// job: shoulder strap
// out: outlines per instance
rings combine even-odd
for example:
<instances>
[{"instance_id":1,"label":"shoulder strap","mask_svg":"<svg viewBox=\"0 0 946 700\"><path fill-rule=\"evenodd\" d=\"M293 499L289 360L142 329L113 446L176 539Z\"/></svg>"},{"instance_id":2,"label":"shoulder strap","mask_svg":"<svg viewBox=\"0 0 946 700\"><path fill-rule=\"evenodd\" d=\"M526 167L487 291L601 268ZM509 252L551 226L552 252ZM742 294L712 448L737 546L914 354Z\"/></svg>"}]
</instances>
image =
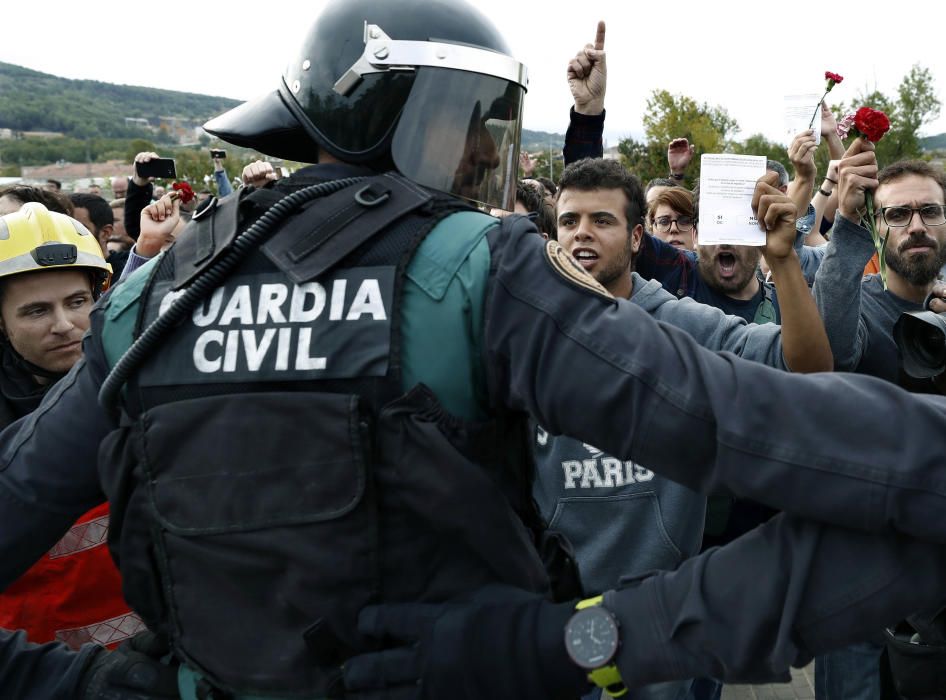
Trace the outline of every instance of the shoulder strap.
<instances>
[{"instance_id":1,"label":"shoulder strap","mask_svg":"<svg viewBox=\"0 0 946 700\"><path fill-rule=\"evenodd\" d=\"M351 253L405 215L418 209L433 199L433 195L396 173L386 173L356 184L308 206L287 222L278 235L269 240L262 248L263 253L295 283L300 284L318 277L336 265ZM345 230L345 236L336 235Z\"/></svg>"},{"instance_id":2,"label":"shoulder strap","mask_svg":"<svg viewBox=\"0 0 946 700\"><path fill-rule=\"evenodd\" d=\"M286 195L268 190L254 190L251 196L247 196L248 190L242 189L233 194L212 202L193 218L175 243L175 265L174 288L179 289L187 286L219 257L222 252L230 245L238 233L241 211L245 212L248 207L261 206L268 207Z\"/></svg>"}]
</instances>

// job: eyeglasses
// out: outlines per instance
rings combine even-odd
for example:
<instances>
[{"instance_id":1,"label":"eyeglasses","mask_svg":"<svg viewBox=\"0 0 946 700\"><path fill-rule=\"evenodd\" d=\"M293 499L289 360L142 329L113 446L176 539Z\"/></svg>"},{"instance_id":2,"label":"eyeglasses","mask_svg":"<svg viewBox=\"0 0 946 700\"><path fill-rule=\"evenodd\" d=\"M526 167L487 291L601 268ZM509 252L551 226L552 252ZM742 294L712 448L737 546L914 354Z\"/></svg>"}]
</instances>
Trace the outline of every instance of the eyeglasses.
<instances>
[{"instance_id":1,"label":"eyeglasses","mask_svg":"<svg viewBox=\"0 0 946 700\"><path fill-rule=\"evenodd\" d=\"M691 217L683 216L673 219L667 216L662 216L653 220L653 224L656 230L661 233L665 233L669 232L673 223L676 223L678 231L683 232L689 231L693 228L694 222Z\"/></svg>"},{"instance_id":2,"label":"eyeglasses","mask_svg":"<svg viewBox=\"0 0 946 700\"><path fill-rule=\"evenodd\" d=\"M925 205L918 208L903 206L884 207L880 211L887 225L893 227L906 227L912 220L914 212L919 212L921 220L924 224L932 226L946 224L946 205Z\"/></svg>"}]
</instances>

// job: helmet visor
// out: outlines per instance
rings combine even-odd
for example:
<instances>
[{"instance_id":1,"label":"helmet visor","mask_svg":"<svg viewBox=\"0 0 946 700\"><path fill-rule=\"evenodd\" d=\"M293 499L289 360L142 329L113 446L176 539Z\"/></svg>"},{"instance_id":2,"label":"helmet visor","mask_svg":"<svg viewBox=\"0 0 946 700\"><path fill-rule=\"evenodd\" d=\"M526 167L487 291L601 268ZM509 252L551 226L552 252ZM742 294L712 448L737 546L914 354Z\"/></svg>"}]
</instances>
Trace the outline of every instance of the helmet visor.
<instances>
[{"instance_id":1,"label":"helmet visor","mask_svg":"<svg viewBox=\"0 0 946 700\"><path fill-rule=\"evenodd\" d=\"M524 89L516 83L477 73L439 68L418 67L411 92L400 118L392 141L392 156L398 171L419 184L489 206L512 210L514 206Z\"/></svg>"}]
</instances>

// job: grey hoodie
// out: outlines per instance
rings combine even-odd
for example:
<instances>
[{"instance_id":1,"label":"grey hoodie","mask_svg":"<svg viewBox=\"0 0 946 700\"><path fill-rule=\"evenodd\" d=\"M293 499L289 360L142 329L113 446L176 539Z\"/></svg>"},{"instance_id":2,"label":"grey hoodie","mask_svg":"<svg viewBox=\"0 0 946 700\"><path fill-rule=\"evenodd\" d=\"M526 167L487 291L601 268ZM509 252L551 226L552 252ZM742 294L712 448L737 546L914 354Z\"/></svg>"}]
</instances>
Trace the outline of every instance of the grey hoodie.
<instances>
[{"instance_id":1,"label":"grey hoodie","mask_svg":"<svg viewBox=\"0 0 946 700\"><path fill-rule=\"evenodd\" d=\"M564 532L575 548L586 592L591 595L616 586L621 576L633 576L654 569L673 569L683 560L699 552L706 504L705 497L651 472L644 466L619 460L573 438L550 435L539 426L534 426L534 448L537 470L534 494L543 515L553 529ZM780 326L748 324L742 319L687 298L677 299L654 280L646 281L634 272L632 300L658 320L686 330L706 348L725 351L784 370Z\"/></svg>"},{"instance_id":2,"label":"grey hoodie","mask_svg":"<svg viewBox=\"0 0 946 700\"><path fill-rule=\"evenodd\" d=\"M533 425L536 477L533 492L540 509L550 528L564 533L574 547L587 596L615 587L622 577L634 577L653 569L675 569L683 560L699 553L706 510L706 497L650 471L646 467L605 454L595 447L566 436L552 436L539 426ZM742 318L727 315L718 309L687 298L678 299L655 280L646 281L634 272L632 300L660 321L686 330L702 345L713 350L728 351L742 357L786 370L782 349L780 325L747 324ZM689 681L653 685L635 690L634 696L643 700L678 700L688 695Z\"/></svg>"}]
</instances>

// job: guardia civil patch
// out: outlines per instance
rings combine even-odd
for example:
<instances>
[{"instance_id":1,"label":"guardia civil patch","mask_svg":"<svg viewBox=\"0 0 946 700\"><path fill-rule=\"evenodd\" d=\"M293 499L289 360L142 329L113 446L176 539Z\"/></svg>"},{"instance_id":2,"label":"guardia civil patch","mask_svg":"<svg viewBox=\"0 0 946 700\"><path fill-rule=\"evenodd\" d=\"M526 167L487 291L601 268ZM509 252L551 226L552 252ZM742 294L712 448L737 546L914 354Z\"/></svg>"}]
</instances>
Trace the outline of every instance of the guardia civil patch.
<instances>
[{"instance_id":1,"label":"guardia civil patch","mask_svg":"<svg viewBox=\"0 0 946 700\"><path fill-rule=\"evenodd\" d=\"M615 297L602 285L569 254L563 248L557 241L550 240L546 242L545 253L554 271L571 283L593 293L611 299Z\"/></svg>"},{"instance_id":2,"label":"guardia civil patch","mask_svg":"<svg viewBox=\"0 0 946 700\"><path fill-rule=\"evenodd\" d=\"M193 310L192 314L164 339L160 353L161 362L147 362L138 375L141 386L167 386L185 384L284 381L384 376L388 369L396 269L392 266L337 269L319 280L296 285L280 272L234 274ZM145 322L149 324L168 309L183 292L171 290L172 279L157 283L147 304Z\"/></svg>"}]
</instances>

